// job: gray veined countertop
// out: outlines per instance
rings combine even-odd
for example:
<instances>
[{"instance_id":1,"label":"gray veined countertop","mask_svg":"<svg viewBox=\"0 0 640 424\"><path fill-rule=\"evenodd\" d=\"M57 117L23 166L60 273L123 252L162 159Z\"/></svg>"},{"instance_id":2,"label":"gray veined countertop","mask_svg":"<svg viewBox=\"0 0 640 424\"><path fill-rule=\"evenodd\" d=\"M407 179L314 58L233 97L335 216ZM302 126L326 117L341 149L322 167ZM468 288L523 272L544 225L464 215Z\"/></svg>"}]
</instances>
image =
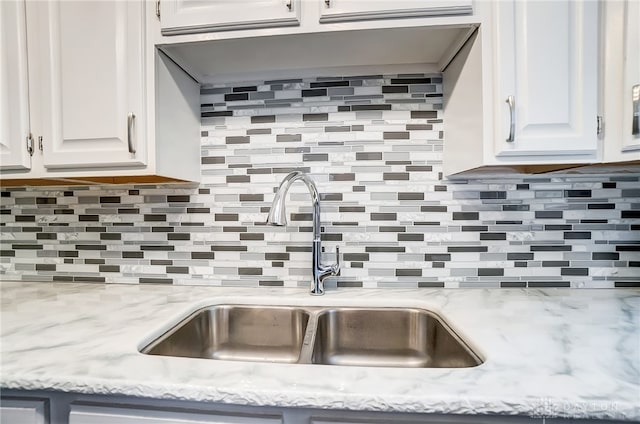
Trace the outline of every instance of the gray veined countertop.
<instances>
[{"instance_id":1,"label":"gray veined countertop","mask_svg":"<svg viewBox=\"0 0 640 424\"><path fill-rule=\"evenodd\" d=\"M548 290L504 289L337 289L321 297L310 297L304 289L264 288L259 289L182 286L158 286L1 282L1 328L0 387L6 389L69 391L88 394L112 394L237 404L429 413L497 414L640 420L640 291L629 289L552 289ZM303 305L399 306L427 308L443 316L486 360L480 367L461 369L409 369L236 362L142 355L137 349L197 307L218 303L257 303Z\"/></svg>"}]
</instances>

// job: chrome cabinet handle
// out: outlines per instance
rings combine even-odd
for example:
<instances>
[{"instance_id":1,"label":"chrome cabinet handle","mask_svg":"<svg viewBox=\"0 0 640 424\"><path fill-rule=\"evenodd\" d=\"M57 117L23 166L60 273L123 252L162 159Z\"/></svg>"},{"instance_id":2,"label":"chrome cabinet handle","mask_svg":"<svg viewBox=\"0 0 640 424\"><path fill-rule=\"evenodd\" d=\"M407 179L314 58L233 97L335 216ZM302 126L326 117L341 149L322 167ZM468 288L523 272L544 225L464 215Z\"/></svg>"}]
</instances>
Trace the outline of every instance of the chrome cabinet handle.
<instances>
[{"instance_id":1,"label":"chrome cabinet handle","mask_svg":"<svg viewBox=\"0 0 640 424\"><path fill-rule=\"evenodd\" d=\"M506 102L509 106L510 119L509 134L507 139L505 140L508 142L514 142L515 130L515 100L514 96L511 95L507 97Z\"/></svg>"},{"instance_id":2,"label":"chrome cabinet handle","mask_svg":"<svg viewBox=\"0 0 640 424\"><path fill-rule=\"evenodd\" d=\"M135 118L135 114L131 112L131 113L128 114L127 121L127 127L128 147L129 153L134 154L136 153L136 149L133 142L133 127Z\"/></svg>"},{"instance_id":3,"label":"chrome cabinet handle","mask_svg":"<svg viewBox=\"0 0 640 424\"><path fill-rule=\"evenodd\" d=\"M633 103L632 112L632 135L636 136L640 134L640 84L637 84L632 87L632 105Z\"/></svg>"},{"instance_id":4,"label":"chrome cabinet handle","mask_svg":"<svg viewBox=\"0 0 640 424\"><path fill-rule=\"evenodd\" d=\"M290 12L291 10L292 12L292 0L287 0L286 2L286 6Z\"/></svg>"},{"instance_id":5,"label":"chrome cabinet handle","mask_svg":"<svg viewBox=\"0 0 640 424\"><path fill-rule=\"evenodd\" d=\"M32 133L29 133L26 138L27 151L32 158L34 151L34 141Z\"/></svg>"}]
</instances>

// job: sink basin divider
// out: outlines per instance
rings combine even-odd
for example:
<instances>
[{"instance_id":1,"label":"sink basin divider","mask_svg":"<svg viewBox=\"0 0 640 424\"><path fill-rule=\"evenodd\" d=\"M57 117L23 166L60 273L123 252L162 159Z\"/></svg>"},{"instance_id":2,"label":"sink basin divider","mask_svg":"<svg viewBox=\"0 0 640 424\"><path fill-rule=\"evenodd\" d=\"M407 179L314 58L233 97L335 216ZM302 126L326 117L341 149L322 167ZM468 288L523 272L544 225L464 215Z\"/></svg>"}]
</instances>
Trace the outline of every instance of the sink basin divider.
<instances>
[{"instance_id":1,"label":"sink basin divider","mask_svg":"<svg viewBox=\"0 0 640 424\"><path fill-rule=\"evenodd\" d=\"M313 356L314 346L316 339L317 327L317 323L320 310L316 308L312 308L315 310L305 308L309 314L309 319L307 323L306 331L301 348L300 356L297 364L313 364L312 358Z\"/></svg>"}]
</instances>

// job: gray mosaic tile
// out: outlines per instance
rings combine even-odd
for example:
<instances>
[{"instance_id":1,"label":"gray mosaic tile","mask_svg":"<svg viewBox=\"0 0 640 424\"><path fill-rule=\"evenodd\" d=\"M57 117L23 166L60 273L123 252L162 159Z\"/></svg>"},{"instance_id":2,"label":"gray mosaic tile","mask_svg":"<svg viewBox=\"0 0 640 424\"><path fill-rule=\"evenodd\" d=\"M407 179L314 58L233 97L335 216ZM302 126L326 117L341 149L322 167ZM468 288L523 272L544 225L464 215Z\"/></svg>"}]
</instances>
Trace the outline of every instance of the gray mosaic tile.
<instances>
[{"instance_id":1,"label":"gray mosaic tile","mask_svg":"<svg viewBox=\"0 0 640 424\"><path fill-rule=\"evenodd\" d=\"M339 281L329 280L329 287L637 287L640 274L637 258L640 204L637 175L563 175L451 181L443 180L441 152L443 147L442 78L438 73L263 81L203 87L201 93L203 183L198 188L147 184L119 187L18 188L1 190L0 238L1 278L43 281L109 283L124 278L129 282L147 284L206 284L224 286L306 287L309 272L310 209L304 188L293 190L289 200L290 226L277 229L263 225L275 189L284 174L298 168L313 175L321 193L326 257L331 259L334 242L342 247L344 267Z\"/></svg>"}]
</instances>

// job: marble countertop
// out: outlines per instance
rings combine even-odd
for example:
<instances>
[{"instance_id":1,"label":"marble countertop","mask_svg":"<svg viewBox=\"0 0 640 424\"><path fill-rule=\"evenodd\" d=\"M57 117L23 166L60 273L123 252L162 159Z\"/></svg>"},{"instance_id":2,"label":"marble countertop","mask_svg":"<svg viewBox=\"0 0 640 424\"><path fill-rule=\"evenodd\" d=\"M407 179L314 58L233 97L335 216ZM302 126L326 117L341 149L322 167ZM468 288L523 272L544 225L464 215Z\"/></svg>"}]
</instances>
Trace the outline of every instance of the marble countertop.
<instances>
[{"instance_id":1,"label":"marble countertop","mask_svg":"<svg viewBox=\"0 0 640 424\"><path fill-rule=\"evenodd\" d=\"M266 288L257 289L174 286L26 283L0 282L1 308L0 335L0 388L9 389L66 391L88 394L111 394L249 405L331 408L370 411L395 411L425 413L494 414L640 420L640 291L631 289L554 289L550 290L514 289L341 289L329 291L322 297L311 297L302 289ZM187 314L203 306L220 303L302 305L397 306L425 308L438 313L486 359L479 367L459 369L409 369L236 362L143 355L137 350Z\"/></svg>"}]
</instances>

